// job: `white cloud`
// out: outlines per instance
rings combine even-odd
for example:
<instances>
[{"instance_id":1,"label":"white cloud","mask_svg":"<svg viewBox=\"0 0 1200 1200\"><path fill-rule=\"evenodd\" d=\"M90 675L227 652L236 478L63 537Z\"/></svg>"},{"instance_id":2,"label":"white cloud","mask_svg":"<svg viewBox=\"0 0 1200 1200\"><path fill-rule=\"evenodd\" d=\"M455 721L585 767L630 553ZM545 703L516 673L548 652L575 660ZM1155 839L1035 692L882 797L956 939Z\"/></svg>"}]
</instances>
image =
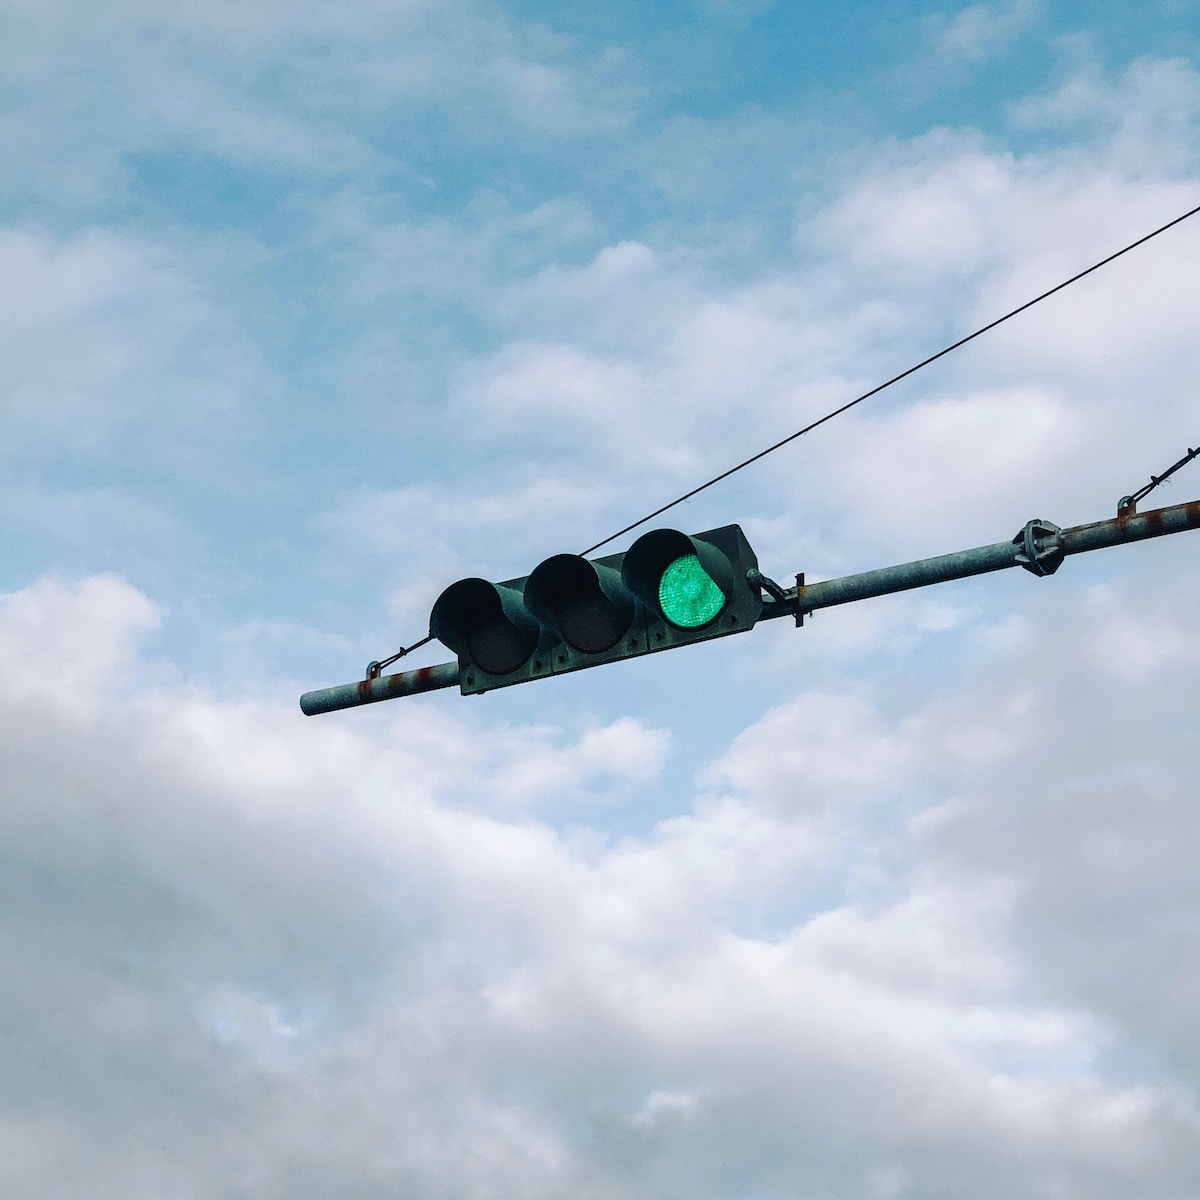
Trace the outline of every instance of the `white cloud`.
<instances>
[{"instance_id":1,"label":"white cloud","mask_svg":"<svg viewBox=\"0 0 1200 1200\"><path fill-rule=\"evenodd\" d=\"M905 534L935 522L948 551L964 538L985 542L1004 540L1008 529L989 529L989 515L1009 508L1036 489L1083 434L1084 418L1061 394L1031 385L987 393L920 401L879 419L851 418L838 437L840 448L833 487L842 488L876 529ZM1012 534L1025 522L1014 512ZM946 496L962 497L953 506L943 504Z\"/></svg>"},{"instance_id":2,"label":"white cloud","mask_svg":"<svg viewBox=\"0 0 1200 1200\"><path fill-rule=\"evenodd\" d=\"M548 554L583 549L580 533L594 517L594 489L585 479L545 470L535 478L518 468L507 476L478 476L456 488L439 485L418 485L388 490L362 489L342 496L333 508L315 518L314 526L331 547L331 557L370 556L389 585L388 613L411 633L411 642L427 631L430 610L439 593L454 580L470 575L503 580L524 575ZM563 536L571 536L574 544L562 545Z\"/></svg>"},{"instance_id":3,"label":"white cloud","mask_svg":"<svg viewBox=\"0 0 1200 1200\"><path fill-rule=\"evenodd\" d=\"M1197 118L1200 113L1200 85L1193 65L1183 59L1146 59L1136 60L1118 73L1107 76L1095 61L1084 61L1057 89L1045 95L1025 98L1012 107L1012 119L1019 127L1039 131L1085 130L1093 136L1098 132L1111 138L1114 154L1125 166L1186 176L1193 161L1197 138Z\"/></svg>"},{"instance_id":4,"label":"white cloud","mask_svg":"<svg viewBox=\"0 0 1200 1200\"><path fill-rule=\"evenodd\" d=\"M843 798L857 786L877 787L882 781L899 776L907 756L906 742L917 732L913 728L894 733L880 727L864 704L844 696L809 693L771 713L737 738L729 752L703 776L706 785L731 784L758 802L792 815L823 814L831 797Z\"/></svg>"},{"instance_id":5,"label":"white cloud","mask_svg":"<svg viewBox=\"0 0 1200 1200\"><path fill-rule=\"evenodd\" d=\"M371 168L393 156L380 128L427 108L446 113L473 137L499 124L546 137L624 125L637 101L618 52L584 60L569 40L541 26L516 21L486 0L382 7L373 0L356 0L332 10L313 3L256 5L252 13L226 3L197 13L130 2L99 8L64 0L50 19L43 8L10 10L0 62L17 103L7 109L4 136L27 165L20 187L60 209L126 195L127 155L185 150L258 170L267 166L322 177Z\"/></svg>"},{"instance_id":6,"label":"white cloud","mask_svg":"<svg viewBox=\"0 0 1200 1200\"><path fill-rule=\"evenodd\" d=\"M149 402L152 377L160 388L173 353L197 325L216 316L166 254L140 241L94 230L63 242L41 235L0 230L0 272L19 285L8 289L0 305L6 417L12 428L53 426L56 436L92 442L111 424L128 420Z\"/></svg>"},{"instance_id":7,"label":"white cloud","mask_svg":"<svg viewBox=\"0 0 1200 1200\"><path fill-rule=\"evenodd\" d=\"M918 880L912 891L890 907L873 913L855 905L818 914L796 933L795 948L814 963L890 989L981 1004L978 1016L987 1019L986 1001L1006 993L1016 982L1012 958L1005 952L1004 935L1013 889L989 880L972 895L942 886L934 878L923 884Z\"/></svg>"},{"instance_id":8,"label":"white cloud","mask_svg":"<svg viewBox=\"0 0 1200 1200\"><path fill-rule=\"evenodd\" d=\"M766 1192L802 1170L819 1172L837 1193L918 1194L956 1186L959 1171L986 1182L980 1195L1051 1194L1056 1182L1105 1198L1151 1182L1159 1195L1181 1194L1200 1134L1188 1061L1194 980L1167 917L1192 901L1184 786L1156 805L1097 799L1103 776L1131 770L1153 710L1138 716L1140 694L1185 685L1186 665L1159 658L1133 686L1094 652L1108 624L1137 602L1113 594L1029 647L1028 664L1053 652L1066 665L1057 679L1032 676L1021 661L986 689L932 702L896 736L865 701L818 695L766 715L707 770L705 782L737 789L623 841L556 833L518 813L490 815L495 788L567 791L598 775L643 787L660 772L663 737L630 720L573 734L492 729L414 703L373 726L177 690L120 694L123 679L140 677L130 637L152 620L153 607L126 586L102 580L18 593L0 610L7 877L22 879L21 907L6 907L4 947L26 963L22 986L0 990L3 1023L30 1030L6 1086L43 1094L57 1121L6 1128L25 1148L0 1166L5 1185L72 1196L181 1179L204 1200L253 1177L259 1194L323 1195L333 1185L371 1194L658 1196L673 1188L716 1199L743 1180ZM101 669L95 705L82 718L64 689L28 690L26 648L52 649L82 630ZM1174 1064L1169 1080L1108 1069L1113 1048L1150 1041ZM932 805L962 798L941 822L911 822L877 805L898 787ZM1083 907L1125 905L1113 936L1079 936ZM789 916L781 906L816 865L829 897ZM1079 851L1081 821L1108 841L1104 873L1091 873ZM1187 760L1190 732L1157 730L1162 771ZM1092 765L1092 729L1102 713L1129 732ZM1162 979L1163 997L1130 1010L1128 978ZM980 770L972 732L989 724L1006 733ZM95 1053L120 1055L118 1075L81 1067ZM137 1127L140 1157L117 1152L113 1135ZM1183 618L1177 601L1163 598L1158 627ZM826 816L817 845L808 815L818 797ZM1160 885L1142 889L1153 861Z\"/></svg>"},{"instance_id":9,"label":"white cloud","mask_svg":"<svg viewBox=\"0 0 1200 1200\"><path fill-rule=\"evenodd\" d=\"M1014 186L1014 164L1008 155L990 153L979 137L937 130L911 143L885 148L885 158L864 172L862 180L854 180L837 200L795 231L797 247L836 245L839 256L848 255L853 262L887 266L941 270L964 274L977 269L980 259L1005 250L990 223L1003 218L1007 210L996 205Z\"/></svg>"},{"instance_id":10,"label":"white cloud","mask_svg":"<svg viewBox=\"0 0 1200 1200\"><path fill-rule=\"evenodd\" d=\"M611 245L580 267L554 265L509 290L521 325L499 350L477 357L458 374L453 413L477 444L550 456L566 470L605 479L598 498L626 517L630 492L648 508L701 481L1037 294L1185 209L1192 198L1171 167L1197 122L1184 115L1188 133L1158 125L1135 154L1125 133L1102 129L1081 142L1016 154L974 133L942 130L908 142L870 147L817 213L807 207L792 239L797 258L736 287L709 276L694 256L626 242ZM957 537L997 541L1035 514L1066 524L1106 514L1130 485L1118 469L1106 486L1093 468L1118 442L1135 475L1178 453L1194 423L1186 322L1196 282L1188 267L1195 230L1185 225L1066 291L731 482L743 518L757 507L776 515L778 494L802 497L791 520L770 516L771 538L790 555L832 523L838 531L821 549L839 557L856 536L927 554L952 549ZM1119 82L1140 112L1144 90L1132 68ZM811 571L837 572L838 557L812 562ZM1154 396L1152 422L1132 396Z\"/></svg>"},{"instance_id":11,"label":"white cloud","mask_svg":"<svg viewBox=\"0 0 1200 1200\"><path fill-rule=\"evenodd\" d=\"M642 722L623 717L610 725L586 729L572 746L557 746L544 735L552 731L519 731L507 729L489 739L498 757L510 753L515 744L523 747L520 756L495 770L487 793L478 802L490 811L511 812L534 806L549 815L569 812L573 801L578 805L581 789L593 784L610 803L614 792L628 785L649 783L660 775L669 745L669 736L665 731L646 728Z\"/></svg>"},{"instance_id":12,"label":"white cloud","mask_svg":"<svg viewBox=\"0 0 1200 1200\"><path fill-rule=\"evenodd\" d=\"M650 1129L661 1122L673 1119L688 1118L696 1110L697 1098L693 1093L656 1090L649 1094L633 1116L632 1124L644 1129Z\"/></svg>"},{"instance_id":13,"label":"white cloud","mask_svg":"<svg viewBox=\"0 0 1200 1200\"><path fill-rule=\"evenodd\" d=\"M1190 1196L1199 1142L1191 696L1197 647L1182 538L1165 557L1144 546L1139 586L1075 587L1067 570L1003 620L987 602L899 601L842 625L841 659L820 661L821 621L746 681L683 673L689 708L668 728L645 692L639 717L543 710L534 724L441 697L310 721L272 697L217 697L136 651L161 609L117 577L32 585L0 604L0 958L21 965L0 983L0 1028L12 1030L0 1079L0 1189L19 1195L543 1197L619 1200L793 1193L798 1184L836 1196ZM1123 75L1137 119L1107 110L1101 86L1016 116L1044 129L1100 108L1099 133L1018 156L975 135L942 134L881 149L797 229L797 258L732 285L701 259L645 234L608 236L584 203L486 208L464 221L392 222L347 191L313 237L324 253L364 232L364 303L386 308L396 270L419 303L485 291L470 309L500 332L454 371L450 408L409 406L428 439L380 485L351 489L316 525L332 548L317 566L384 559L397 616L424 618L435 590L464 570L517 574L610 508L751 450L915 358L913 343L1029 294L1186 196L1177 168L1195 133L1186 69ZM955 549L957 531L1035 514L1066 521L1130 487L1113 446L1143 475L1192 435L1189 242L1139 264L1139 269L980 346L969 367L918 396L900 391L771 463L737 502L762 509L772 555L845 558ZM561 133L624 119L623 100L566 68L558 39L479 9L232 7L136 16L189 27L199 47L142 125L78 135L102 157L185 134L212 153L338 171L373 155L337 114L368 96L377 115L399 100L502 110L517 127ZM109 401L128 414L213 331L229 333L198 273L172 255L126 238L11 234L3 249L31 280L29 305L8 313L30 421L69 393L88 420ZM959 57L976 58L1019 26L1020 6L962 12L950 29ZM259 69L283 53L298 80L324 84L315 115L284 111ZM411 479L428 446L449 446L469 487ZM100 194L115 193L79 145L37 160L45 174L84 168ZM378 333L379 355L353 380L387 379L408 329ZM394 31L370 47L333 38L349 15ZM969 687L941 647L989 645ZM630 832L595 816L615 809L648 813ZM415 29L414 61L387 56ZM248 640L307 629L284 620Z\"/></svg>"},{"instance_id":14,"label":"white cloud","mask_svg":"<svg viewBox=\"0 0 1200 1200\"><path fill-rule=\"evenodd\" d=\"M1038 0L1014 0L1006 5L977 4L961 9L948 18L941 14L930 22L935 33L937 53L946 59L977 63L1003 55L1015 39L1034 25L1042 14L1042 7Z\"/></svg>"},{"instance_id":15,"label":"white cloud","mask_svg":"<svg viewBox=\"0 0 1200 1200\"><path fill-rule=\"evenodd\" d=\"M88 580L76 591L52 580L0 598L0 654L14 683L32 696L62 695L64 705L94 713L104 698L122 690L123 675L131 655L133 641L140 632L157 628L161 620L159 609L128 584L115 576L100 576Z\"/></svg>"}]
</instances>

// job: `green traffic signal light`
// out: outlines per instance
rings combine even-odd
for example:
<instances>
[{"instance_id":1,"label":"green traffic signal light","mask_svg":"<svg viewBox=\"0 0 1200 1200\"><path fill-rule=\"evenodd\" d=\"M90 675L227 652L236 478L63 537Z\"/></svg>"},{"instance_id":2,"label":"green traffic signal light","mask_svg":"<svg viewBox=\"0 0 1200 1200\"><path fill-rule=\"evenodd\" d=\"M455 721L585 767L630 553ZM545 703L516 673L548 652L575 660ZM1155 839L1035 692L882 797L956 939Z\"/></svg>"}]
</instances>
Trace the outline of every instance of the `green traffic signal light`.
<instances>
[{"instance_id":1,"label":"green traffic signal light","mask_svg":"<svg viewBox=\"0 0 1200 1200\"><path fill-rule=\"evenodd\" d=\"M675 559L664 571L659 584L659 605L665 618L676 626L686 629L702 628L718 616L725 605L726 598L716 583L704 569L697 554L688 554Z\"/></svg>"},{"instance_id":2,"label":"green traffic signal light","mask_svg":"<svg viewBox=\"0 0 1200 1200\"><path fill-rule=\"evenodd\" d=\"M529 576L495 584L479 578L462 579L442 592L431 613L430 632L458 654L461 691L470 694L751 629L762 613L762 595L747 573L757 574L757 559L738 525L730 525L691 536L669 529L654 530L640 537L627 552L591 560L563 553L543 561Z\"/></svg>"}]
</instances>

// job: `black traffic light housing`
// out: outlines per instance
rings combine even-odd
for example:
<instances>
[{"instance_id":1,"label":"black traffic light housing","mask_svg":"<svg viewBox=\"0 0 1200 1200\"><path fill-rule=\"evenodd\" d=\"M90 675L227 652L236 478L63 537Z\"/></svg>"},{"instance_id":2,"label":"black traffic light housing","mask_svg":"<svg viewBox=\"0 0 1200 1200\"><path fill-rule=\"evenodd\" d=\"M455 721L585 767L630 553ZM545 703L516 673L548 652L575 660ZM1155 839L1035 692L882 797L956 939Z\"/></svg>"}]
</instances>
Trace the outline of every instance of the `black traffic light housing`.
<instances>
[{"instance_id":1,"label":"black traffic light housing","mask_svg":"<svg viewBox=\"0 0 1200 1200\"><path fill-rule=\"evenodd\" d=\"M434 604L429 631L458 655L461 693L472 694L751 629L762 614L760 589L748 581L747 572L757 571L757 558L737 524L689 536L666 528L645 533L625 552L592 560L564 553L545 560L528 576L495 584L480 578L463 579L449 586Z\"/></svg>"}]
</instances>

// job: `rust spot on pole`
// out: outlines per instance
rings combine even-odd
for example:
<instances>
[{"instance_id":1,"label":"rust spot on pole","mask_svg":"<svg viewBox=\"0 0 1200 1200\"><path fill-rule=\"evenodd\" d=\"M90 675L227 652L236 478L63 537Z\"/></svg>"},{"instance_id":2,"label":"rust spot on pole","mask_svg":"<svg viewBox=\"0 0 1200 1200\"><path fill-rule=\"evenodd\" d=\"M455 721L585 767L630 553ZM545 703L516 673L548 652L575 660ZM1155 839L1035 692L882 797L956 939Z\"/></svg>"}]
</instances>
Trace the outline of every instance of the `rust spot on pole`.
<instances>
[{"instance_id":1,"label":"rust spot on pole","mask_svg":"<svg viewBox=\"0 0 1200 1200\"><path fill-rule=\"evenodd\" d=\"M310 716L325 712L378 702L382 700L455 686L459 684L459 669L456 661L375 678L306 693L299 699L302 712Z\"/></svg>"}]
</instances>

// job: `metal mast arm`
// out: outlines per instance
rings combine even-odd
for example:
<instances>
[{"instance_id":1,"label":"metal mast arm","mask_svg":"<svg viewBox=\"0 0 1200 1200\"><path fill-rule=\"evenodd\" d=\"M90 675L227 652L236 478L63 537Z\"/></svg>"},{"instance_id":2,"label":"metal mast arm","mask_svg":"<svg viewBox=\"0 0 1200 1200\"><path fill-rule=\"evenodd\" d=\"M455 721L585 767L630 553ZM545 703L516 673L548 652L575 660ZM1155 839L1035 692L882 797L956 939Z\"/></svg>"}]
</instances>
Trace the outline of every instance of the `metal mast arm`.
<instances>
[{"instance_id":1,"label":"metal mast arm","mask_svg":"<svg viewBox=\"0 0 1200 1200\"><path fill-rule=\"evenodd\" d=\"M1030 521L1012 540L811 584L804 584L802 575L797 577L797 587L784 590L781 600L765 605L763 619L792 615L801 623L804 616L822 608L1019 566L1039 576L1052 574L1067 556L1200 527L1200 500L1140 513L1128 513L1103 521L1063 529L1043 520Z\"/></svg>"},{"instance_id":2,"label":"metal mast arm","mask_svg":"<svg viewBox=\"0 0 1200 1200\"><path fill-rule=\"evenodd\" d=\"M1051 575L1067 556L1200 527L1200 500L1141 513L1124 508L1116 518L1064 529L1042 520L1031 520L1012 540L807 585L797 576L797 587L784 590L754 572L756 586L762 586L773 598L764 604L761 620L792 615L800 625L804 616L822 608L1019 566L1039 576ZM305 693L299 701L303 713L312 715L455 686L461 681L458 663L445 663L414 670L370 677L362 681Z\"/></svg>"},{"instance_id":3,"label":"metal mast arm","mask_svg":"<svg viewBox=\"0 0 1200 1200\"><path fill-rule=\"evenodd\" d=\"M307 692L300 697L300 708L308 716L459 685L459 667L457 661L366 679L353 683Z\"/></svg>"}]
</instances>

